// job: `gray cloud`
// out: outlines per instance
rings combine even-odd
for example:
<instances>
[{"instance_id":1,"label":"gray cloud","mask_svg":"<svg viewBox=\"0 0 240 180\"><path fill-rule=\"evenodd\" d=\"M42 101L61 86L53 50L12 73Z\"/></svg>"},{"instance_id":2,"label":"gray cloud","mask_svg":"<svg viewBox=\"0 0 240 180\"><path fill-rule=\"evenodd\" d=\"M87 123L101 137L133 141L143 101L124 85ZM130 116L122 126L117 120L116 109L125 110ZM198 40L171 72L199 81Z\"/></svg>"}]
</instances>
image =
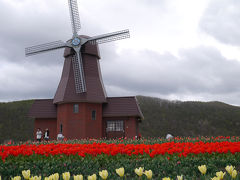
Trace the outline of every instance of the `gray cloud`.
<instances>
[{"instance_id":1,"label":"gray cloud","mask_svg":"<svg viewBox=\"0 0 240 180\"><path fill-rule=\"evenodd\" d=\"M118 45L115 43L109 43L100 45L102 59L100 60L104 83L109 96L142 95L150 95L165 98L171 98L182 99L195 98L195 100L219 100L234 104L239 104L240 92L239 82L240 68L239 61L225 58L221 54L216 48L203 46L179 50L179 56L175 56L169 52L161 53L151 50L147 50L148 46L146 43L146 49L138 50L131 48L118 51ZM26 58L24 55L24 48L30 46L57 40L61 40L65 41L72 37L67 4L63 6L64 1L54 0L49 1L40 1L40 7L34 8L35 1L23 1L28 3L24 10L6 1L0 1L0 9L1 13L0 20L1 24L0 33L0 101L39 98L53 98L59 82L64 59L62 58L63 50L56 51ZM157 38L158 31L167 25L169 21L176 20L177 14L171 15L167 1L147 0L140 1L134 0L123 5L121 0L114 1L104 0L98 6L90 6L98 0L91 1L81 1L80 11L82 27L81 34L96 35L124 29L129 27L131 31L132 39L123 41L130 41L134 39L142 43L141 38L146 36L154 42ZM239 26L239 22L236 18L238 13L233 13L234 11L223 8L219 14L217 9L221 9L223 5L230 7L227 1L220 0L220 5L213 6L217 1L212 1L205 13L201 21L200 26L203 30L222 42L235 45L239 45L239 33L237 30ZM160 32L167 36L169 28ZM173 32L177 31L173 23L170 28ZM237 6L240 4L232 0L227 0ZM235 28L228 28L228 23ZM91 7L91 11L85 10L89 7ZM223 35L229 31L229 36ZM163 15L164 17L161 22L159 20ZM173 33L176 37L179 34ZM109 15L114 13L114 17Z\"/></svg>"},{"instance_id":2,"label":"gray cloud","mask_svg":"<svg viewBox=\"0 0 240 180\"><path fill-rule=\"evenodd\" d=\"M240 1L238 0L212 0L205 12L200 22L200 28L204 31L218 40L223 43L239 46L240 44L240 33L239 29L240 23Z\"/></svg>"},{"instance_id":3,"label":"gray cloud","mask_svg":"<svg viewBox=\"0 0 240 180\"><path fill-rule=\"evenodd\" d=\"M60 79L61 71L62 67L56 66L55 65L49 66L41 66L27 62L19 64L5 61L1 61L0 72L0 80L1 84L0 89L0 101L19 100L23 99L42 98L48 98L53 97L59 81Z\"/></svg>"},{"instance_id":4,"label":"gray cloud","mask_svg":"<svg viewBox=\"0 0 240 180\"><path fill-rule=\"evenodd\" d=\"M107 62L102 62L103 75L105 84L110 87L116 87L112 90L118 90L130 94L141 94L150 95L154 94L159 96L169 97L174 94L181 96L191 96L193 95L201 97L201 96L210 97L229 102L234 101L234 97L229 97L229 94L239 93L240 89L239 85L240 81L237 77L240 75L239 69L240 67L240 62L236 60L230 60L223 57L216 48L202 46L191 49L183 49L180 53L180 57L175 57L169 53L159 54L157 52L147 51L141 51L134 53L131 51L126 51L120 56L115 55L115 60ZM110 92L110 94L119 95L118 92ZM109 56L108 59L112 59Z\"/></svg>"}]
</instances>

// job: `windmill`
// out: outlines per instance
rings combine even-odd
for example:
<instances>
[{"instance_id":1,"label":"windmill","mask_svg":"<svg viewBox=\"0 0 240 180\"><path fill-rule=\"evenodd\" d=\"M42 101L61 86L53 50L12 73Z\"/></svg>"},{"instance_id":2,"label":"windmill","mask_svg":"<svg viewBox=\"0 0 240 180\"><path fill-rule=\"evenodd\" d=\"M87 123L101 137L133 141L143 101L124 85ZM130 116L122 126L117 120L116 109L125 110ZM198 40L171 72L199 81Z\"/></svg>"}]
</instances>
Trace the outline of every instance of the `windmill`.
<instances>
[{"instance_id":1,"label":"windmill","mask_svg":"<svg viewBox=\"0 0 240 180\"><path fill-rule=\"evenodd\" d=\"M78 33L81 27L78 9L77 0L68 0L69 4L70 15L73 35L71 39L66 42L61 41L56 41L39 45L26 48L25 51L25 55L28 56L34 55L45 52L67 47L73 49L75 53L74 54L72 58L72 62L75 84L75 89L77 94L81 94L87 92L86 83L86 78L84 73L84 69L81 50L82 48L86 43L97 44L105 43L122 39L128 38L130 37L129 30L124 30L110 33L91 37L87 38L83 36L79 36Z\"/></svg>"},{"instance_id":2,"label":"windmill","mask_svg":"<svg viewBox=\"0 0 240 180\"><path fill-rule=\"evenodd\" d=\"M67 139L97 138L108 137L135 137L138 133L138 124L143 117L137 102L136 97L107 97L103 83L100 68L100 55L98 45L99 44L122 39L130 37L129 30L125 30L91 37L83 35L79 35L78 32L81 28L77 3L77 0L68 0L73 34L71 39L65 42L61 41L56 41L26 48L25 51L26 56L29 56L62 48L65 48L64 55L64 62L61 79L53 99L43 99L35 100L30 110L29 116L35 119L34 125L35 133L38 127L44 129L48 128L52 135L51 139L56 139L58 132L63 133Z\"/></svg>"}]
</instances>

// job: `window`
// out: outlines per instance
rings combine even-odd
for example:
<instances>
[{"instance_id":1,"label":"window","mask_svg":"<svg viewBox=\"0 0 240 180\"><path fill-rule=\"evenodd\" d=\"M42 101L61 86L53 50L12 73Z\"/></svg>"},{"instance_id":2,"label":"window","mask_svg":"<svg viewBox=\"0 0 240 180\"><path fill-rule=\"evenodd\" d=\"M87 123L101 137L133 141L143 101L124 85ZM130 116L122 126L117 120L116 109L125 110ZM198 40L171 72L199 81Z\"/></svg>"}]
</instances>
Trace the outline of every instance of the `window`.
<instances>
[{"instance_id":1,"label":"window","mask_svg":"<svg viewBox=\"0 0 240 180\"><path fill-rule=\"evenodd\" d=\"M78 104L74 104L73 108L73 112L76 113L80 112L79 111L79 105Z\"/></svg>"},{"instance_id":2,"label":"window","mask_svg":"<svg viewBox=\"0 0 240 180\"><path fill-rule=\"evenodd\" d=\"M122 131L123 129L123 121L116 121L115 124L115 131Z\"/></svg>"},{"instance_id":3,"label":"window","mask_svg":"<svg viewBox=\"0 0 240 180\"><path fill-rule=\"evenodd\" d=\"M120 121L107 121L107 131L123 131L124 130L123 127L123 121L119 120Z\"/></svg>"},{"instance_id":4,"label":"window","mask_svg":"<svg viewBox=\"0 0 240 180\"><path fill-rule=\"evenodd\" d=\"M96 110L93 110L92 113L92 120L96 120Z\"/></svg>"},{"instance_id":5,"label":"window","mask_svg":"<svg viewBox=\"0 0 240 180\"><path fill-rule=\"evenodd\" d=\"M114 121L107 121L107 131L114 131Z\"/></svg>"}]
</instances>

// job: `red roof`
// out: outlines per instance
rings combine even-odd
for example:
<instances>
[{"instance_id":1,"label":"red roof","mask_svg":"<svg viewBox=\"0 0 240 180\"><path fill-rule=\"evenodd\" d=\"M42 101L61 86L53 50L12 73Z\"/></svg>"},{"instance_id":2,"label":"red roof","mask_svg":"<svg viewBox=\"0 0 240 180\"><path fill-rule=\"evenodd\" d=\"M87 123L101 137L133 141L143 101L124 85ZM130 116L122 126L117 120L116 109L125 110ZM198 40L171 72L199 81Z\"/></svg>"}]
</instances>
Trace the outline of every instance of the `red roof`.
<instances>
[{"instance_id":1,"label":"red roof","mask_svg":"<svg viewBox=\"0 0 240 180\"><path fill-rule=\"evenodd\" d=\"M107 98L107 103L103 103L103 117L124 117L128 116L133 117L138 117L142 119L143 119L143 115L139 107L136 97L109 97L111 98ZM30 117L39 118L57 118L57 105L53 104L53 99L43 99L39 100L35 100L30 110L29 115Z\"/></svg>"}]
</instances>

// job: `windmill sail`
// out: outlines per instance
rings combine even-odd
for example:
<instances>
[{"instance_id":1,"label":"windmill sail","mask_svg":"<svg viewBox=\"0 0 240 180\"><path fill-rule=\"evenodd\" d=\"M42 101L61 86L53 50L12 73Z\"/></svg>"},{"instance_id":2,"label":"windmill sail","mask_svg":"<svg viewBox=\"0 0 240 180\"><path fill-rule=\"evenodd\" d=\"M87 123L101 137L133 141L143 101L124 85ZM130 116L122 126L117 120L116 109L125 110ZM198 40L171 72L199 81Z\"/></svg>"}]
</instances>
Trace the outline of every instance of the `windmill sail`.
<instances>
[{"instance_id":1,"label":"windmill sail","mask_svg":"<svg viewBox=\"0 0 240 180\"><path fill-rule=\"evenodd\" d=\"M89 42L94 44L97 43L99 44L113 41L114 41L123 39L131 37L130 36L129 30L121 30L123 31L119 31L111 33L101 35L97 36L95 36L89 39L88 41L91 41Z\"/></svg>"},{"instance_id":2,"label":"windmill sail","mask_svg":"<svg viewBox=\"0 0 240 180\"><path fill-rule=\"evenodd\" d=\"M26 48L25 49L25 55L28 56L34 55L36 54L45 52L58 49L62 48L67 47L67 44L60 40L61 41L56 41L48 43L43 44L30 47Z\"/></svg>"},{"instance_id":3,"label":"windmill sail","mask_svg":"<svg viewBox=\"0 0 240 180\"><path fill-rule=\"evenodd\" d=\"M77 0L68 0L69 4L69 8L71 21L72 25L72 29L74 36L77 36L77 34L81 27L79 14L78 9L78 7Z\"/></svg>"},{"instance_id":4,"label":"windmill sail","mask_svg":"<svg viewBox=\"0 0 240 180\"><path fill-rule=\"evenodd\" d=\"M86 86L84 73L83 66L82 62L81 53L75 53L75 54L72 58L72 63L73 67L74 77L75 83L76 93L81 93L86 92Z\"/></svg>"},{"instance_id":5,"label":"windmill sail","mask_svg":"<svg viewBox=\"0 0 240 180\"><path fill-rule=\"evenodd\" d=\"M78 8L77 0L68 0L71 20L73 34L72 39L68 41L65 43L62 41L56 41L39 45L26 48L25 51L25 55L28 56L34 55L40 53L47 52L53 50L67 47L71 48L75 51L75 55L72 57L72 61L74 76L75 85L76 89L76 93L83 93L87 91L86 86L87 88L86 83L82 58L80 49L81 50L85 43L89 42L92 44L99 44L118 40L128 38L130 37L129 30L124 30L106 34L95 36L89 39L81 36L78 36L78 31L79 31L81 27L79 15Z\"/></svg>"}]
</instances>

